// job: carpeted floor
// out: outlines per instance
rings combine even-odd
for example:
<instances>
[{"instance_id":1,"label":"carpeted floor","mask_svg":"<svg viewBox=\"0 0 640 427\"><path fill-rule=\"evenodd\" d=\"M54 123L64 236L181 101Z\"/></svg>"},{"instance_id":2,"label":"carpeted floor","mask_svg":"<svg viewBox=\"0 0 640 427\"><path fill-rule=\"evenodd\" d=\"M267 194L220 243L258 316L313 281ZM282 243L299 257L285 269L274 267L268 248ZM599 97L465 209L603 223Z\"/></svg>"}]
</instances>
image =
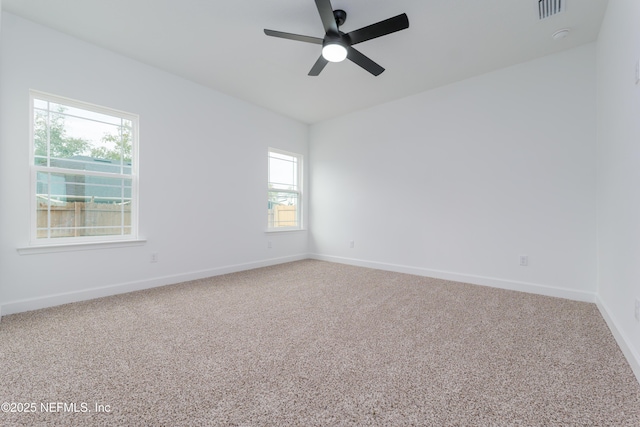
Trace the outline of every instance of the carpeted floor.
<instances>
[{"instance_id":1,"label":"carpeted floor","mask_svg":"<svg viewBox=\"0 0 640 427\"><path fill-rule=\"evenodd\" d=\"M0 425L157 426L432 426L640 426L640 387L595 305L535 295L317 261L308 260L4 317L0 325L0 402L15 402L0 413Z\"/></svg>"}]
</instances>

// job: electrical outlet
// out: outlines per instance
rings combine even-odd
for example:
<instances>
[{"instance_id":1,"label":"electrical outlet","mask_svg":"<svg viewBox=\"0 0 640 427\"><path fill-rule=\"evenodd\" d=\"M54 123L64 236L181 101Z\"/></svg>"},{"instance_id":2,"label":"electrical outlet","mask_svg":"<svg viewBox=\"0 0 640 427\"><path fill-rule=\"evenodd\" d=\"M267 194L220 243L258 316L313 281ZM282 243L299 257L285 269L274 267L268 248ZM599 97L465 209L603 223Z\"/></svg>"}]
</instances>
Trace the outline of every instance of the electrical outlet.
<instances>
[{"instance_id":1,"label":"electrical outlet","mask_svg":"<svg viewBox=\"0 0 640 427\"><path fill-rule=\"evenodd\" d=\"M635 318L636 322L640 322L640 299L636 298L635 301Z\"/></svg>"},{"instance_id":2,"label":"electrical outlet","mask_svg":"<svg viewBox=\"0 0 640 427\"><path fill-rule=\"evenodd\" d=\"M354 248L355 244L356 243L352 240L351 242L350 240L349 246L350 248Z\"/></svg>"},{"instance_id":3,"label":"electrical outlet","mask_svg":"<svg viewBox=\"0 0 640 427\"><path fill-rule=\"evenodd\" d=\"M272 247L272 242L270 241L268 241L268 248L271 249Z\"/></svg>"},{"instance_id":4,"label":"electrical outlet","mask_svg":"<svg viewBox=\"0 0 640 427\"><path fill-rule=\"evenodd\" d=\"M152 253L150 257L150 262L153 263L157 263L158 261L158 253Z\"/></svg>"},{"instance_id":5,"label":"electrical outlet","mask_svg":"<svg viewBox=\"0 0 640 427\"><path fill-rule=\"evenodd\" d=\"M528 256L526 255L521 255L520 258L520 266L528 266Z\"/></svg>"}]
</instances>

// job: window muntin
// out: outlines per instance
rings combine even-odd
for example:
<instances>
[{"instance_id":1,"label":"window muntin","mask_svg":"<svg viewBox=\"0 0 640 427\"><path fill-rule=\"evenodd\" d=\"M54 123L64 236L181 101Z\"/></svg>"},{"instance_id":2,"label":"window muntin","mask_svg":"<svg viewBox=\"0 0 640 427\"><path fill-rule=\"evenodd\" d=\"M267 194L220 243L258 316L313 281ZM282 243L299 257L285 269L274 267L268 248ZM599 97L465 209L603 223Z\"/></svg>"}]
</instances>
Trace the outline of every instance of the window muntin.
<instances>
[{"instance_id":1,"label":"window muntin","mask_svg":"<svg viewBox=\"0 0 640 427\"><path fill-rule=\"evenodd\" d=\"M31 240L33 244L42 244L137 239L137 138L138 116L38 92L31 91L31 126L32 210L32 229Z\"/></svg>"},{"instance_id":2,"label":"window muntin","mask_svg":"<svg viewBox=\"0 0 640 427\"><path fill-rule=\"evenodd\" d=\"M301 179L302 155L274 149L269 149L268 156L268 230L302 229L302 223L301 206L302 202Z\"/></svg>"}]
</instances>

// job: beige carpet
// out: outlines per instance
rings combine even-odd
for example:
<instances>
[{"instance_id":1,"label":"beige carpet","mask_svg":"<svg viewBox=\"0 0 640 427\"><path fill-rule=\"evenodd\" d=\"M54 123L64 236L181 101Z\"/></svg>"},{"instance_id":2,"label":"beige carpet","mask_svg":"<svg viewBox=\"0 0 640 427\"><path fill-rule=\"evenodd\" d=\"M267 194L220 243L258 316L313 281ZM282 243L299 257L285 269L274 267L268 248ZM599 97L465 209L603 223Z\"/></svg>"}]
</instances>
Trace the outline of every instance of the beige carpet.
<instances>
[{"instance_id":1,"label":"beige carpet","mask_svg":"<svg viewBox=\"0 0 640 427\"><path fill-rule=\"evenodd\" d=\"M4 317L0 325L0 402L16 402L10 409L35 411L30 413L0 413L0 425L157 426L312 426L370 425L389 426L640 426L640 387L595 305L547 297L324 262L308 260L145 291Z\"/></svg>"}]
</instances>

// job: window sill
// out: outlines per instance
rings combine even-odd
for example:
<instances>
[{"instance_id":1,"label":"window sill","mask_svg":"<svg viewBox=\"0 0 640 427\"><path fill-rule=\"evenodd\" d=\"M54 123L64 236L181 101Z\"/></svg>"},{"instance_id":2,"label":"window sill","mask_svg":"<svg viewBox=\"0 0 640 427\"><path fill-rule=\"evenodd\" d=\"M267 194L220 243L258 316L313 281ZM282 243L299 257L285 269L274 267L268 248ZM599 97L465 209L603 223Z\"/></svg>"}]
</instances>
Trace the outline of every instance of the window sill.
<instances>
[{"instance_id":1,"label":"window sill","mask_svg":"<svg viewBox=\"0 0 640 427\"><path fill-rule=\"evenodd\" d=\"M17 248L18 253L21 255L27 255L60 252L79 251L116 248L139 246L146 244L146 239L135 239L131 240L110 241L94 242L87 242L75 243L57 244L37 245L25 247Z\"/></svg>"},{"instance_id":2,"label":"window sill","mask_svg":"<svg viewBox=\"0 0 640 427\"><path fill-rule=\"evenodd\" d=\"M265 233L280 233L297 232L308 231L304 228L292 228L288 229L269 229L265 230Z\"/></svg>"}]
</instances>

